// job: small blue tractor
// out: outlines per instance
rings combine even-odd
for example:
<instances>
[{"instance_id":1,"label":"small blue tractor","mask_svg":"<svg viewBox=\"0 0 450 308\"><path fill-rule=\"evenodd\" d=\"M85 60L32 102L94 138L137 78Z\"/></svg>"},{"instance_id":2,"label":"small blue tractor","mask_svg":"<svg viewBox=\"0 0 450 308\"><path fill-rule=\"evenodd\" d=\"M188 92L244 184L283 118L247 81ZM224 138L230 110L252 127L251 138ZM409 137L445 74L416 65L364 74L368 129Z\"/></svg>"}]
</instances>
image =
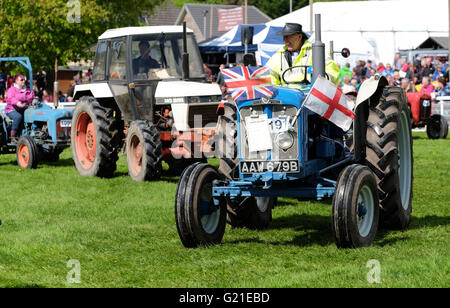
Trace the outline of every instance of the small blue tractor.
<instances>
[{"instance_id":1,"label":"small blue tractor","mask_svg":"<svg viewBox=\"0 0 450 308\"><path fill-rule=\"evenodd\" d=\"M311 85L303 84L302 90L279 86L273 97L237 102L228 101L221 116L218 148L221 156L219 169L204 163L196 163L186 168L179 179L175 200L175 215L177 228L181 241L185 247L219 244L222 240L227 222L233 227L246 227L252 229L266 229L272 219L272 212L278 197L288 197L303 200L321 200L332 198L331 226L337 248L354 248L372 245L379 225L394 229L404 229L409 226L412 208L413 159L412 150L411 120L404 91L400 88L388 86L387 80L381 76L375 76L363 83L356 98L352 128L344 134L343 138L333 138L333 125L306 108L301 108L306 97L311 90ZM272 150L250 151L249 128L249 119L269 123L272 146ZM316 41L313 46L312 80L325 75L324 44L320 42L320 15L316 15ZM278 129L284 125L288 125L287 130Z\"/></svg>"},{"instance_id":2,"label":"small blue tractor","mask_svg":"<svg viewBox=\"0 0 450 308\"><path fill-rule=\"evenodd\" d=\"M8 153L15 150L19 167L24 168L36 168L39 161L57 161L62 150L70 145L70 139L72 111L69 109L54 108L44 103L35 100L32 106L28 107L24 113L24 125L18 140L15 144L9 139L12 122L5 113L6 103L0 104L0 153ZM0 58L0 62L7 61L16 61L29 70L29 79L32 85L32 69L28 57L22 57L18 58Z\"/></svg>"}]
</instances>

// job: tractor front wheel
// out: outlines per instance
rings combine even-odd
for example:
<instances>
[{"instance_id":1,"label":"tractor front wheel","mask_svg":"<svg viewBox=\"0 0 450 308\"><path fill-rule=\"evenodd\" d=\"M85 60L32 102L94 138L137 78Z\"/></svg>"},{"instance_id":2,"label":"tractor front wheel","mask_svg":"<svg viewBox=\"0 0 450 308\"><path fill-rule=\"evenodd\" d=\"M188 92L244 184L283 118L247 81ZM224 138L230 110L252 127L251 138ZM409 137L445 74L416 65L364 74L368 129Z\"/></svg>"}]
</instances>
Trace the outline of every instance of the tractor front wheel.
<instances>
[{"instance_id":1,"label":"tractor front wheel","mask_svg":"<svg viewBox=\"0 0 450 308\"><path fill-rule=\"evenodd\" d=\"M442 116L438 114L433 114L435 115L432 115L430 120L427 125L426 128L427 135L429 139L444 139L447 137L448 131L448 124L445 118L445 117Z\"/></svg>"},{"instance_id":2,"label":"tractor front wheel","mask_svg":"<svg viewBox=\"0 0 450 308\"><path fill-rule=\"evenodd\" d=\"M16 147L16 152L17 162L20 168L27 169L33 169L37 167L38 161L39 151L37 146L34 140L29 136L20 137Z\"/></svg>"},{"instance_id":3,"label":"tractor front wheel","mask_svg":"<svg viewBox=\"0 0 450 308\"><path fill-rule=\"evenodd\" d=\"M220 244L225 231L226 221L226 208L224 202L217 200L216 202L212 196L213 181L220 178L219 174L215 168L205 163L197 163L186 168L183 172L179 180L176 193L175 204L175 214L177 229L181 240L184 246L188 248L218 244Z\"/></svg>"},{"instance_id":4,"label":"tractor front wheel","mask_svg":"<svg viewBox=\"0 0 450 308\"><path fill-rule=\"evenodd\" d=\"M162 158L161 149L162 147L158 131L152 123L142 120L137 120L132 122L128 130L126 141L127 162L129 175L134 181L147 181L159 179L162 171Z\"/></svg>"},{"instance_id":5,"label":"tractor front wheel","mask_svg":"<svg viewBox=\"0 0 450 308\"><path fill-rule=\"evenodd\" d=\"M354 164L345 168L341 173L339 177L335 193L332 202L332 228L336 244L338 248L356 248L371 245L377 232L379 216L379 204L376 179L368 167L361 165Z\"/></svg>"}]
</instances>

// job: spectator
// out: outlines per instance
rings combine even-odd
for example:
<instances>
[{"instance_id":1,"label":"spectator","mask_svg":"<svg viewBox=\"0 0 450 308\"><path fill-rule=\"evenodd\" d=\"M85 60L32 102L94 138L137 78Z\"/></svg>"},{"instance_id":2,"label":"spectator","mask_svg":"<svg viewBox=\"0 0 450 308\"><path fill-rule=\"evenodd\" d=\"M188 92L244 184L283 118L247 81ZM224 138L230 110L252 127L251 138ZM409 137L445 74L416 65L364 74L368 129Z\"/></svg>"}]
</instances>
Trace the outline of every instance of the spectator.
<instances>
[{"instance_id":1,"label":"spectator","mask_svg":"<svg viewBox=\"0 0 450 308\"><path fill-rule=\"evenodd\" d=\"M360 87L364 82L366 79L367 81L367 77L365 76L361 76L360 81L356 87L357 92L358 91Z\"/></svg>"},{"instance_id":2,"label":"spectator","mask_svg":"<svg viewBox=\"0 0 450 308\"><path fill-rule=\"evenodd\" d=\"M391 64L387 63L386 66L386 67L383 73L383 76L391 75L392 76L394 72L394 70L392 68Z\"/></svg>"},{"instance_id":3,"label":"spectator","mask_svg":"<svg viewBox=\"0 0 450 308\"><path fill-rule=\"evenodd\" d=\"M371 71L374 70L375 72L375 70L372 66L372 62L371 60L367 60L366 70L365 73L366 77L371 78L369 77L373 76Z\"/></svg>"},{"instance_id":4,"label":"spectator","mask_svg":"<svg viewBox=\"0 0 450 308\"><path fill-rule=\"evenodd\" d=\"M42 102L47 103L53 103L53 96L48 93L47 89L44 89L43 92L42 98Z\"/></svg>"},{"instance_id":5,"label":"spectator","mask_svg":"<svg viewBox=\"0 0 450 308\"><path fill-rule=\"evenodd\" d=\"M345 75L343 80L342 91L345 94L353 92L356 92L356 88L350 83L350 77L347 75Z\"/></svg>"},{"instance_id":6,"label":"spectator","mask_svg":"<svg viewBox=\"0 0 450 308\"><path fill-rule=\"evenodd\" d=\"M450 84L447 83L445 78L441 77L439 77L437 81L437 84L435 89L434 90L437 96L450 96Z\"/></svg>"},{"instance_id":7,"label":"spectator","mask_svg":"<svg viewBox=\"0 0 450 308\"><path fill-rule=\"evenodd\" d=\"M417 91L412 81L411 81L406 77L401 80L401 88L403 88L404 89L406 93L412 93L417 92Z\"/></svg>"},{"instance_id":8,"label":"spectator","mask_svg":"<svg viewBox=\"0 0 450 308\"><path fill-rule=\"evenodd\" d=\"M431 83L430 85L430 81L429 77L423 77L422 80L422 86L419 92L419 93L424 94L422 93L431 94L433 92L434 88L434 87Z\"/></svg>"},{"instance_id":9,"label":"spectator","mask_svg":"<svg viewBox=\"0 0 450 308\"><path fill-rule=\"evenodd\" d=\"M0 72L0 95L3 96L4 96L6 89L6 75Z\"/></svg>"},{"instance_id":10,"label":"spectator","mask_svg":"<svg viewBox=\"0 0 450 308\"><path fill-rule=\"evenodd\" d=\"M14 79L8 72L7 77L7 85L6 89L8 90L14 83Z\"/></svg>"},{"instance_id":11,"label":"spectator","mask_svg":"<svg viewBox=\"0 0 450 308\"><path fill-rule=\"evenodd\" d=\"M397 70L395 70L393 76L393 85L395 86L399 86L401 85L401 81L400 72Z\"/></svg>"},{"instance_id":12,"label":"spectator","mask_svg":"<svg viewBox=\"0 0 450 308\"><path fill-rule=\"evenodd\" d=\"M433 75L434 71L434 69L431 62L432 60L432 58L430 57L426 57L428 58L422 59L422 66L421 71L422 77L429 77Z\"/></svg>"},{"instance_id":13,"label":"spectator","mask_svg":"<svg viewBox=\"0 0 450 308\"><path fill-rule=\"evenodd\" d=\"M384 74L382 73L384 72L386 68L383 64L383 63L380 62L378 65L377 70L380 74Z\"/></svg>"},{"instance_id":14,"label":"spectator","mask_svg":"<svg viewBox=\"0 0 450 308\"><path fill-rule=\"evenodd\" d=\"M407 60L402 58L401 60L402 66L400 71L404 72L405 73L409 70L409 66L410 66L408 62L406 61Z\"/></svg>"},{"instance_id":15,"label":"spectator","mask_svg":"<svg viewBox=\"0 0 450 308\"><path fill-rule=\"evenodd\" d=\"M58 91L59 102L66 102L67 100L65 96L63 95L62 91Z\"/></svg>"},{"instance_id":16,"label":"spectator","mask_svg":"<svg viewBox=\"0 0 450 308\"><path fill-rule=\"evenodd\" d=\"M73 100L74 91L75 87L77 84L76 80L73 79L71 82L71 84L67 92L67 100L68 102L72 102Z\"/></svg>"},{"instance_id":17,"label":"spectator","mask_svg":"<svg viewBox=\"0 0 450 308\"><path fill-rule=\"evenodd\" d=\"M437 81L440 77L448 79L449 74L447 73L449 72L445 73L443 71L443 66L440 62L437 66L436 64L436 68L433 74L432 81Z\"/></svg>"},{"instance_id":18,"label":"spectator","mask_svg":"<svg viewBox=\"0 0 450 308\"><path fill-rule=\"evenodd\" d=\"M399 53L396 53L394 57L394 69L395 69L399 71L401 70L402 66L401 57Z\"/></svg>"},{"instance_id":19,"label":"spectator","mask_svg":"<svg viewBox=\"0 0 450 308\"><path fill-rule=\"evenodd\" d=\"M386 76L388 83L388 85L392 86L394 85L393 82L393 75L389 75L391 74L387 75Z\"/></svg>"},{"instance_id":20,"label":"spectator","mask_svg":"<svg viewBox=\"0 0 450 308\"><path fill-rule=\"evenodd\" d=\"M340 79L343 83L344 79L344 76L349 76L351 78L353 75L351 70L350 69L350 63L347 62L340 70Z\"/></svg>"}]
</instances>

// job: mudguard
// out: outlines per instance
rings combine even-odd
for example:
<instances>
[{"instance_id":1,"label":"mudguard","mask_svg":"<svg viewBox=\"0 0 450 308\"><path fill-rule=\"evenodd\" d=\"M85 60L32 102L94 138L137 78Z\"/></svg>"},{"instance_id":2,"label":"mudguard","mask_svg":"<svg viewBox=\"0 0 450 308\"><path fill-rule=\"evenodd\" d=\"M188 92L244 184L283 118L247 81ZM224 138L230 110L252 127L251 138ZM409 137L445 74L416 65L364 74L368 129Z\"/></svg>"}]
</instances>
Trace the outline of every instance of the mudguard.
<instances>
[{"instance_id":1,"label":"mudguard","mask_svg":"<svg viewBox=\"0 0 450 308\"><path fill-rule=\"evenodd\" d=\"M359 162L363 163L365 159L366 139L366 133L367 127L366 123L369 112L369 99L372 97L377 100L381 97L382 91L388 84L387 79L383 76L375 75L363 83L359 89L355 104L355 114L356 116L353 122L353 135L355 159Z\"/></svg>"}]
</instances>

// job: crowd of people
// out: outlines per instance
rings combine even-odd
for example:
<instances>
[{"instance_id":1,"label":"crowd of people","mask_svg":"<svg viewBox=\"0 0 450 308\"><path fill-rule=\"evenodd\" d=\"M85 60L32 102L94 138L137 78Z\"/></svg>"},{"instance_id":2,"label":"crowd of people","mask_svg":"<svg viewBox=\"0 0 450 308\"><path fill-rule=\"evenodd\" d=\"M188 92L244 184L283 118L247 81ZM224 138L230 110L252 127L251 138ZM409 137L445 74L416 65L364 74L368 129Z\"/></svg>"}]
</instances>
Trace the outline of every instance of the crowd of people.
<instances>
[{"instance_id":1,"label":"crowd of people","mask_svg":"<svg viewBox=\"0 0 450 308\"><path fill-rule=\"evenodd\" d=\"M353 93L357 93L361 84L367 79L376 74L382 75L386 77L390 85L402 87L407 93L412 92L426 93L432 96L450 96L449 71L449 63L442 58L424 57L418 57L412 62L408 62L397 53L392 64L388 63L384 64L380 62L376 64L369 60L365 61L361 60L357 61L352 69L349 62L340 67L340 74L341 88L344 94Z\"/></svg>"}]
</instances>

